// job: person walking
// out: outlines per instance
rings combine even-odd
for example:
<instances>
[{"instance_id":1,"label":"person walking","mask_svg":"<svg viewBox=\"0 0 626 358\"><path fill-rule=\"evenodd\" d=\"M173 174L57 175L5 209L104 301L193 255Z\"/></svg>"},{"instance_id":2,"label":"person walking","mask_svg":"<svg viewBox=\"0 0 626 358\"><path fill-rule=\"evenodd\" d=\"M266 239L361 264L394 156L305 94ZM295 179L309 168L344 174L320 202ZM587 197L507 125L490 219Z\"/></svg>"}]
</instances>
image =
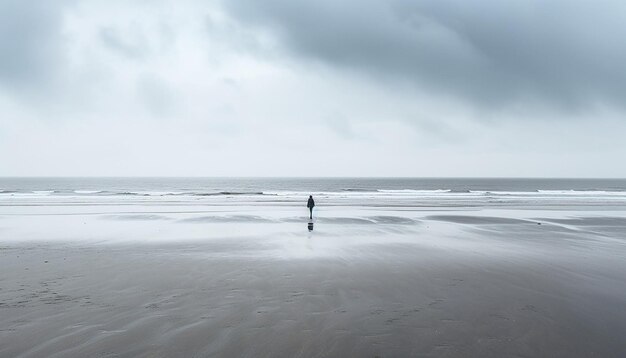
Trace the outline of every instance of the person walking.
<instances>
[{"instance_id":1,"label":"person walking","mask_svg":"<svg viewBox=\"0 0 626 358\"><path fill-rule=\"evenodd\" d=\"M310 218L312 221L312 212L315 205L315 202L312 196L313 195L310 195L307 204L307 208L309 208L310 212Z\"/></svg>"}]
</instances>

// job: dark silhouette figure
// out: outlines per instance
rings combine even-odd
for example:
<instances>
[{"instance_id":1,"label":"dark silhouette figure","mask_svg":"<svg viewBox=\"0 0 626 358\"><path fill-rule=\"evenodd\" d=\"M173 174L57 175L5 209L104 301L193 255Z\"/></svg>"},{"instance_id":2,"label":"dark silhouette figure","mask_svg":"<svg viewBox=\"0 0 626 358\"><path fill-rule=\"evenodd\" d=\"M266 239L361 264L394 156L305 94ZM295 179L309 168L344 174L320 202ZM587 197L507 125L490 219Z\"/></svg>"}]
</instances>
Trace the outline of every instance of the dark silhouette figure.
<instances>
[{"instance_id":1,"label":"dark silhouette figure","mask_svg":"<svg viewBox=\"0 0 626 358\"><path fill-rule=\"evenodd\" d=\"M315 205L314 199L313 199L312 195L310 195L307 204L307 208L309 208L310 212L310 219L312 219L312 212Z\"/></svg>"}]
</instances>

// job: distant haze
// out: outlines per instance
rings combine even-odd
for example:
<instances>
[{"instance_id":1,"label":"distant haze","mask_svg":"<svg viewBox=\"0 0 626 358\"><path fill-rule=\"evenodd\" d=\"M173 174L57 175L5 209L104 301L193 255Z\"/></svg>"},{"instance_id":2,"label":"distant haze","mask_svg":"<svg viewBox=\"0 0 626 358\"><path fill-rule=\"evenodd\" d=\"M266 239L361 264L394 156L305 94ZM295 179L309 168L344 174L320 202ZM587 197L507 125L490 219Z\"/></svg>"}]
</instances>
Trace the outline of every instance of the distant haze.
<instances>
[{"instance_id":1,"label":"distant haze","mask_svg":"<svg viewBox=\"0 0 626 358\"><path fill-rule=\"evenodd\" d=\"M626 177L626 26L626 3L619 1L556 0L552 1L374 0L317 1L255 0L193 1L32 1L6 0L0 1L0 176L373 176Z\"/></svg>"}]
</instances>

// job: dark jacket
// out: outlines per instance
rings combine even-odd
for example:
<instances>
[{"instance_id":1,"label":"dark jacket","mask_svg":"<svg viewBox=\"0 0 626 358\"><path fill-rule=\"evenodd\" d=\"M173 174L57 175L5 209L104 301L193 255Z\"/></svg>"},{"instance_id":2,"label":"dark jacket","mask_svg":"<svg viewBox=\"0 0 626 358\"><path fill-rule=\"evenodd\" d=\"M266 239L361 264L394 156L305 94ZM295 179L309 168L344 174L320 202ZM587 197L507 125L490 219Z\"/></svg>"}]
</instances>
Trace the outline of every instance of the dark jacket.
<instances>
[{"instance_id":1,"label":"dark jacket","mask_svg":"<svg viewBox=\"0 0 626 358\"><path fill-rule=\"evenodd\" d=\"M315 203L312 197L311 196L308 200L307 204L307 208L313 208L315 205Z\"/></svg>"}]
</instances>

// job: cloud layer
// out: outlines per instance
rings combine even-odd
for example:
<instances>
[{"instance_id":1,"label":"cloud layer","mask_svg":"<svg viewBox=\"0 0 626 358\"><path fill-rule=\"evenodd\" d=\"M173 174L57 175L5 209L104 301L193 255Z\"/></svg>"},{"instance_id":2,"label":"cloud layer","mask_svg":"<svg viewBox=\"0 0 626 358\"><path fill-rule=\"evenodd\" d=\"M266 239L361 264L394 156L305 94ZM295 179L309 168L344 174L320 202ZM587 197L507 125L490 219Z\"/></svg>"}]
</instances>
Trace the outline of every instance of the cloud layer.
<instances>
[{"instance_id":1,"label":"cloud layer","mask_svg":"<svg viewBox=\"0 0 626 358\"><path fill-rule=\"evenodd\" d=\"M16 0L5 0L0 3L0 55L0 85L20 87L38 83L47 79L60 63L63 53L63 41L61 31L62 22L61 14L65 1L51 2L42 1L28 2Z\"/></svg>"},{"instance_id":2,"label":"cloud layer","mask_svg":"<svg viewBox=\"0 0 626 358\"><path fill-rule=\"evenodd\" d=\"M626 167L617 165L625 155L626 48L623 44L626 6L616 1L516 1L406 0L286 1L282 0L134 1L61 0L52 2L7 0L0 3L0 176L36 175L317 176L543 176L626 177Z\"/></svg>"},{"instance_id":3,"label":"cloud layer","mask_svg":"<svg viewBox=\"0 0 626 358\"><path fill-rule=\"evenodd\" d=\"M539 0L512 1L418 0L351 0L338 2L329 0L291 2L280 0L257 1L251 0L223 1L231 13L242 21L271 29L294 55L321 61L329 65L362 71L376 77L410 81L425 89L459 97L487 109L526 101L567 109L578 109L601 102L623 106L626 93L626 47L619 44L626 34L626 4L619 1L604 1L560 0L547 2Z\"/></svg>"}]
</instances>

